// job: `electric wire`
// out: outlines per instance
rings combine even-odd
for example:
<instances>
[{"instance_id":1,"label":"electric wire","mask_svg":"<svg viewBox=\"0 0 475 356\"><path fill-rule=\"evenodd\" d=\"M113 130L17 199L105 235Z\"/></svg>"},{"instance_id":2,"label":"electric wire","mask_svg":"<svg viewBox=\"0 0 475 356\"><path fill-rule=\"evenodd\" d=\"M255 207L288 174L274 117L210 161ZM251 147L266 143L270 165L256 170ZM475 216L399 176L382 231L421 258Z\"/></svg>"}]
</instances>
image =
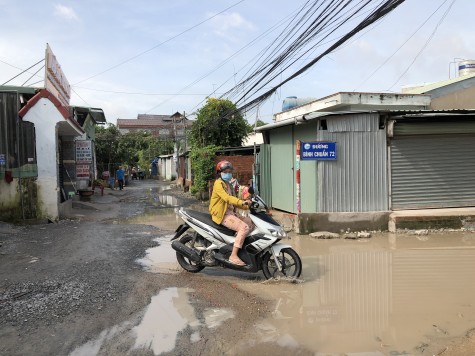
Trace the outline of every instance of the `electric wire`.
<instances>
[{"instance_id":1,"label":"electric wire","mask_svg":"<svg viewBox=\"0 0 475 356\"><path fill-rule=\"evenodd\" d=\"M85 104L89 107L93 107L84 99L72 88L71 89Z\"/></svg>"},{"instance_id":2,"label":"electric wire","mask_svg":"<svg viewBox=\"0 0 475 356\"><path fill-rule=\"evenodd\" d=\"M29 67L13 77L2 84L0 85L5 85L9 82L18 77L22 74L26 72L30 69L37 65L45 60L44 58Z\"/></svg>"},{"instance_id":3,"label":"electric wire","mask_svg":"<svg viewBox=\"0 0 475 356\"><path fill-rule=\"evenodd\" d=\"M237 100L237 102L241 101L247 95L255 88L259 85L261 86L255 91L262 89L263 86L266 85L276 78L280 73L288 69L299 59L304 55L312 49L307 49L303 54L299 54L297 58L292 59L292 55L288 55L290 63L284 65L284 61L278 64L284 66L278 73L269 79L265 83L261 84L261 77L255 83L241 98ZM343 4L343 8L335 7L318 22L318 28L321 28L322 21L325 25L329 21L328 16L332 13L339 13L343 12L343 9L349 4L348 2L345 4ZM305 45L309 39L305 38L302 42L293 47L296 48L301 47ZM275 66L269 70L263 77L267 77L279 67ZM334 25L337 28L341 26L347 20ZM317 42L318 44L327 37L331 33L327 33L322 39ZM291 54L294 49L290 48L287 53ZM351 17L355 14L353 13L350 17ZM330 19L335 20L334 17ZM314 29L317 28L315 24ZM329 10L327 8L325 11Z\"/></svg>"},{"instance_id":4,"label":"electric wire","mask_svg":"<svg viewBox=\"0 0 475 356\"><path fill-rule=\"evenodd\" d=\"M253 66L257 63L262 63L254 72L259 72L263 70L265 66L263 65L267 62L272 60L271 55L275 53L278 53L277 50L288 42L289 38L294 35L290 34L286 34L285 30L289 28L290 24L295 23L301 23L302 19L297 17L298 14L305 11L304 16L315 13L315 9L312 13L310 9L306 9L309 3L313 3L312 7L317 3L312 1L307 1L303 6L301 10L294 11L293 19L291 21L281 33L276 37L283 39L277 44L278 48L274 48L270 54L265 58L263 58L263 55L270 50L271 50L272 46L276 46L275 41L272 41L269 46L264 49L259 53L245 65L240 69L243 69L251 63L254 63ZM234 74L224 82L213 91L208 97L213 95L215 91L221 88L230 80L235 78L235 74ZM196 105L191 111L193 111L199 107L206 99L205 97L201 102ZM220 96L221 98L225 96L225 94ZM239 86L235 84L235 88ZM294 25L294 29L296 28ZM236 91L239 92L239 90Z\"/></svg>"},{"instance_id":5,"label":"electric wire","mask_svg":"<svg viewBox=\"0 0 475 356\"><path fill-rule=\"evenodd\" d=\"M39 68L36 72L29 77L21 86L25 86L26 83L30 80L40 71L45 68L44 64L43 66Z\"/></svg>"},{"instance_id":6,"label":"electric wire","mask_svg":"<svg viewBox=\"0 0 475 356\"><path fill-rule=\"evenodd\" d=\"M196 84L221 68L233 58L246 49L255 43L260 39L266 36L270 33L276 28L293 16L293 12L289 15L280 20L261 34L249 42L223 61L215 67L198 78L191 83L187 85L183 88L179 90L178 94L182 93L182 92ZM232 76L222 84L216 88L210 93L199 103L191 110L191 112L205 101L207 97L211 97L219 89L227 83L231 79L235 78L235 71ZM151 111L162 105L173 98L173 96L157 104L153 107L147 110L146 113ZM245 64L244 68L251 63L255 63L256 62L255 58L260 55L259 54ZM302 11L302 9L297 9L298 12Z\"/></svg>"},{"instance_id":7,"label":"electric wire","mask_svg":"<svg viewBox=\"0 0 475 356\"><path fill-rule=\"evenodd\" d=\"M355 91L368 81L370 79L385 65L408 43L422 28L439 10L448 0L444 0L437 8L436 10L432 12L420 26L401 44L386 60L382 63L365 79L358 85L357 86L353 91ZM394 85L390 87L392 88Z\"/></svg>"},{"instance_id":8,"label":"electric wire","mask_svg":"<svg viewBox=\"0 0 475 356\"><path fill-rule=\"evenodd\" d=\"M390 91L401 79L409 70L415 62L425 49L434 36L438 28L443 21L444 20L454 4L456 0L452 0L451 4L449 6L441 18L438 22L428 39L427 39L425 43L409 65L405 70L398 78L386 91Z\"/></svg>"},{"instance_id":9,"label":"electric wire","mask_svg":"<svg viewBox=\"0 0 475 356\"><path fill-rule=\"evenodd\" d=\"M332 13L337 16L338 12L352 1L341 4L334 8L329 7L334 1L327 6L322 11L323 2L320 2L317 7L317 2L313 2L309 5L310 1L308 1L303 5L302 10L296 12L293 18L277 37L280 41L274 41L258 55L260 63L255 70L253 74L246 79L242 81L220 97L226 97L231 100L242 90L246 83L252 80L269 66L277 67L283 63L282 61L276 65L277 62L284 57L282 54L282 48L290 42L290 39L295 38L298 34L294 33L303 27L295 25L308 22L307 16L313 16L319 9L324 14L323 21L329 21L328 16ZM324 27L322 33L331 32L331 28L326 30ZM224 86L229 79L218 87L217 90ZM206 98L204 100L194 107L191 111L197 108ZM288 50L291 58L295 54ZM305 11L301 18L297 16L304 11ZM313 21L314 28L316 28L316 21ZM254 64L259 62L253 60ZM322 22L318 24L322 27ZM267 58L263 56L267 53ZM235 73L234 75L230 78L235 78ZM273 55L277 60L272 58ZM353 15L358 12L356 10ZM338 26L341 24L337 24L334 26ZM340 12L340 19L342 16ZM298 46L294 46L296 49ZM297 60L301 58L300 56Z\"/></svg>"},{"instance_id":10,"label":"electric wire","mask_svg":"<svg viewBox=\"0 0 475 356\"><path fill-rule=\"evenodd\" d=\"M223 13L232 8L247 0L240 0L232 5L217 13L194 25L188 28L176 35L171 37L164 41L158 44L123 61L109 68L87 78L77 82L73 84L75 85L87 81L103 74L110 71L143 55L175 39L207 22Z\"/></svg>"},{"instance_id":11,"label":"electric wire","mask_svg":"<svg viewBox=\"0 0 475 356\"><path fill-rule=\"evenodd\" d=\"M292 58L293 53L298 53L299 49L307 44L311 40L315 38L315 33L323 35L321 39L316 43L318 44L328 37L329 34L348 20L349 19L344 19L339 23L332 22L334 23L329 28L325 27L328 24L337 19L342 18L344 10L351 2L347 0L346 2L341 1L335 5L335 1L330 2L325 8L323 8L310 27L285 49L283 53L279 54L276 60L266 60L271 63L267 66L268 70L260 76L260 72L256 72L240 84L244 85L249 81L251 88L243 95L241 99L249 94L249 92L259 84L262 83L262 79L269 76L274 72L278 70L279 66L287 66L279 72L284 71L293 64L292 62L288 65L286 65L287 61ZM361 7L347 17L350 18L360 11ZM236 94L236 89L232 89L228 94ZM291 31L299 30L299 28L295 27ZM312 14L321 8L317 7ZM303 55L299 55L298 60ZM353 9L357 6L355 5Z\"/></svg>"},{"instance_id":12,"label":"electric wire","mask_svg":"<svg viewBox=\"0 0 475 356\"><path fill-rule=\"evenodd\" d=\"M254 85L253 87L249 89L238 99L238 103L243 102L237 109L242 112L246 111L260 104L279 88L283 85L306 71L310 68L322 58L330 53L351 38L357 33L379 20L405 1L406 0L388 0L379 2L379 3L366 18L319 55L294 73L262 94L258 94L258 91L261 90L263 85L267 85L273 79L283 71L279 72L270 79L269 78L269 74L261 78L259 86ZM360 7L352 12L352 16L362 9L370 5L372 1L370 0L364 2L360 2ZM333 9L341 9L349 5L349 3L341 1ZM242 99L253 95L259 95L258 96L247 102ZM348 17L346 20L342 20L342 23L346 22L350 19ZM321 16L317 19L322 20ZM334 0L331 4L335 4Z\"/></svg>"},{"instance_id":13,"label":"electric wire","mask_svg":"<svg viewBox=\"0 0 475 356\"><path fill-rule=\"evenodd\" d=\"M207 93L157 93L135 92L122 91L112 90L106 90L90 88L79 86L75 86L75 89L80 89L98 92L108 93L119 94L132 95L153 96L200 96L207 95Z\"/></svg>"},{"instance_id":14,"label":"electric wire","mask_svg":"<svg viewBox=\"0 0 475 356\"><path fill-rule=\"evenodd\" d=\"M319 46L322 46L329 43L333 43L336 39L341 38L341 36L338 37L327 41L328 42L323 42L316 45L312 47L315 48L311 51L313 52L317 50ZM194 107L191 111L192 111L198 108L206 99L206 98L203 100ZM228 79L215 90L217 90L223 87L229 80L230 79ZM310 56L310 54L308 54L309 57L305 59L300 58L302 57L296 59L295 61L305 60L306 62ZM269 46L268 48L264 49L261 53L263 53L268 50ZM227 96L224 94L220 96L222 97L220 98ZM232 99L232 97L228 96L228 98ZM262 59L262 55L261 54L260 59ZM234 73L233 78L235 78L235 74ZM235 82L235 87L237 87L237 85ZM250 61L255 61L255 59L254 59ZM214 93L212 93L208 96L210 96ZM279 34L278 38L281 37ZM257 70L261 69L262 68L258 68ZM249 72L248 70L247 75ZM245 67L246 66L242 67L245 68ZM264 62L266 61L261 61Z\"/></svg>"}]
</instances>

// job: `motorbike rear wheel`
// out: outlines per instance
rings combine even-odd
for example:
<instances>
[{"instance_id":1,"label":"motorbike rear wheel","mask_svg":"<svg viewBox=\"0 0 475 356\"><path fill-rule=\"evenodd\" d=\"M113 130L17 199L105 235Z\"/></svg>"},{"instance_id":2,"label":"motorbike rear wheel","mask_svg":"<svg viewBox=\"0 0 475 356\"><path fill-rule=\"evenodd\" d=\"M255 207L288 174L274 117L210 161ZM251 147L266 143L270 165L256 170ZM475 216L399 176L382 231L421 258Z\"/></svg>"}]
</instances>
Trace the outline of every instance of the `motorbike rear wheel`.
<instances>
[{"instance_id":1,"label":"motorbike rear wheel","mask_svg":"<svg viewBox=\"0 0 475 356\"><path fill-rule=\"evenodd\" d=\"M282 277L287 278L294 279L298 278L301 274L302 270L302 265L301 260L299 256L296 251L291 248L283 248L280 252L277 258L282 267L282 271L279 270L271 253L267 253L264 257L262 263L262 268L265 278L268 279Z\"/></svg>"},{"instance_id":2,"label":"motorbike rear wheel","mask_svg":"<svg viewBox=\"0 0 475 356\"><path fill-rule=\"evenodd\" d=\"M188 258L177 252L176 255L177 260L181 267L187 271L192 273L196 273L201 271L205 266L202 265L193 261ZM193 239L193 237L187 234L181 237L179 241L185 245L191 248L192 248L191 244Z\"/></svg>"}]
</instances>

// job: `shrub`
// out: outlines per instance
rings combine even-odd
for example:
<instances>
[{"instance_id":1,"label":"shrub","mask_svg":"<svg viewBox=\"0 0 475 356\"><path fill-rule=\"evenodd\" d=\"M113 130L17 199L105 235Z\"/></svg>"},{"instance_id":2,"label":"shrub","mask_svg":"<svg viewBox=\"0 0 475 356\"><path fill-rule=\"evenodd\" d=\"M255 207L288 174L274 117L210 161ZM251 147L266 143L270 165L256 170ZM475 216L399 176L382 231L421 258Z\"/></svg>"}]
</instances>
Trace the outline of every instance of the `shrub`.
<instances>
[{"instance_id":1,"label":"shrub","mask_svg":"<svg viewBox=\"0 0 475 356\"><path fill-rule=\"evenodd\" d=\"M194 175L193 184L190 189L191 193L195 195L195 194L208 191L208 182L214 178L214 173L215 168L214 159L217 151L220 147L212 145L201 148L193 147L190 153L193 172Z\"/></svg>"}]
</instances>

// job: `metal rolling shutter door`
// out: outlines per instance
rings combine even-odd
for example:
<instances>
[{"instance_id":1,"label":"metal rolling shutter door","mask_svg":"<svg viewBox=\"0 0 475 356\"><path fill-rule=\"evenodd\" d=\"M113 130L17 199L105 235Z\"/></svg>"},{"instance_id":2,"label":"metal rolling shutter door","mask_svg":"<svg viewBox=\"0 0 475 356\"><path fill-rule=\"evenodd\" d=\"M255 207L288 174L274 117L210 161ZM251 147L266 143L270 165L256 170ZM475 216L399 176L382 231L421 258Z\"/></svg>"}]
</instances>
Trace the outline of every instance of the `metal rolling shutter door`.
<instances>
[{"instance_id":1,"label":"metal rolling shutter door","mask_svg":"<svg viewBox=\"0 0 475 356\"><path fill-rule=\"evenodd\" d=\"M396 136L391 142L391 171L392 209L408 209L433 208L475 206L475 134L456 134L452 135L432 135Z\"/></svg>"}]
</instances>

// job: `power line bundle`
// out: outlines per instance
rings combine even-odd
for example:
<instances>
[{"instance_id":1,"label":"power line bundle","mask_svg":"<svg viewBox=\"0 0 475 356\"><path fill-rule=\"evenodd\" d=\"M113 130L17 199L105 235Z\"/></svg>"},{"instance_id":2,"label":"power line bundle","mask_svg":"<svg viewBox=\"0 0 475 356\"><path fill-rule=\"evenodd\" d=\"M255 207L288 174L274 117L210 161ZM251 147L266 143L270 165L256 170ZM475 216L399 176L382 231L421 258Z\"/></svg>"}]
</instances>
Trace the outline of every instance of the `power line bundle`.
<instances>
[{"instance_id":1,"label":"power line bundle","mask_svg":"<svg viewBox=\"0 0 475 356\"><path fill-rule=\"evenodd\" d=\"M301 10L285 28L274 42L269 45L262 53L257 64L246 73L247 77L243 79L236 85L221 96L235 102L240 112L246 112L256 108L267 99L281 86L300 75L316 64L319 60L339 47L360 31L379 20L406 0L309 0L304 5ZM362 21L319 54L314 55L315 49L329 41L329 36L339 30L354 18L366 15ZM310 55L314 58L286 78L275 84L276 79L294 67L297 62L302 60ZM270 85L270 89L264 90Z\"/></svg>"}]
</instances>

